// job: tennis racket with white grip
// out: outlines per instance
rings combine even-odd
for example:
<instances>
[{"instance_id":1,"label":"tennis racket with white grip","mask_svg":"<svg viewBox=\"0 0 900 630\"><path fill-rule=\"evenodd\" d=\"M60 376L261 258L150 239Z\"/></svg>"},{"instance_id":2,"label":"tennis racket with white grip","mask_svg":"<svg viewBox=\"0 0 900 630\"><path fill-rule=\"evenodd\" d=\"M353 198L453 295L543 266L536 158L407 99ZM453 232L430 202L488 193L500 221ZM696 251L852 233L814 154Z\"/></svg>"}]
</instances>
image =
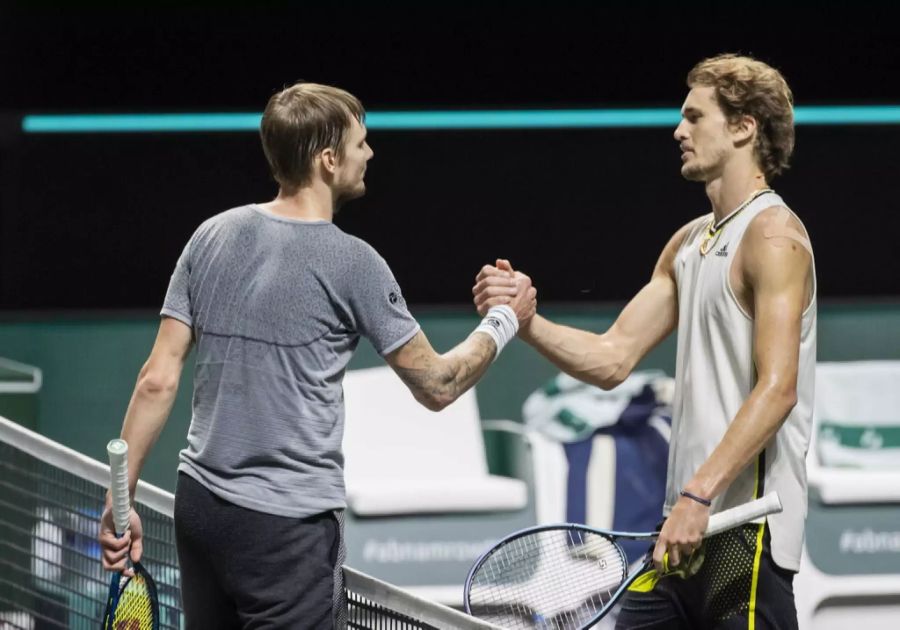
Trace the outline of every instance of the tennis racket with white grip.
<instances>
[{"instance_id":1,"label":"tennis racket with white grip","mask_svg":"<svg viewBox=\"0 0 900 630\"><path fill-rule=\"evenodd\" d=\"M649 554L640 566L629 573L627 557L618 540L655 540L660 532L633 533L601 530L575 524L558 524L533 527L508 535L479 558L472 568L465 583L464 604L467 612L476 617L510 629L537 629L572 630L588 628L601 619L635 580L653 564ZM710 516L705 536L711 536L783 510L779 497L773 492L761 498Z\"/></svg>"},{"instance_id":2,"label":"tennis racket with white grip","mask_svg":"<svg viewBox=\"0 0 900 630\"><path fill-rule=\"evenodd\" d=\"M134 576L124 577L119 571L112 576L106 608L103 620L102 630L159 630L159 606L156 586L152 578L140 562L133 562ZM127 461L128 445L124 440L116 439L109 442L107 447L110 463L110 487L114 525L117 537L123 535L129 527L130 499L128 488L128 466Z\"/></svg>"}]
</instances>

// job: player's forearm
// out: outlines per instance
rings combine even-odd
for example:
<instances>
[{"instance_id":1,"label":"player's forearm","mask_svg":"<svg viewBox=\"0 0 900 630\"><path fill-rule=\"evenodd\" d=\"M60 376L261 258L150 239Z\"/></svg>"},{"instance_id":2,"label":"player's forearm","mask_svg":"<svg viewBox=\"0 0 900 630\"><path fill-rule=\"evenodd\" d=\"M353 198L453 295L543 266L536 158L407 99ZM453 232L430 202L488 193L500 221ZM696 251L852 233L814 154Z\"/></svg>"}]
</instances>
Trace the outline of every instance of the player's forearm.
<instances>
[{"instance_id":1,"label":"player's forearm","mask_svg":"<svg viewBox=\"0 0 900 630\"><path fill-rule=\"evenodd\" d=\"M442 356L434 352L430 346L423 345L408 367L396 367L401 377L407 384L418 401L431 410L438 411L450 404L476 383L483 375L495 357L496 346L491 337L483 333L475 333Z\"/></svg>"},{"instance_id":2,"label":"player's forearm","mask_svg":"<svg viewBox=\"0 0 900 630\"><path fill-rule=\"evenodd\" d=\"M564 372L575 378L605 389L610 389L621 383L628 375L633 367L623 347L610 332L598 334L553 323L545 318L535 315L528 325L520 329L519 336Z\"/></svg>"},{"instance_id":3,"label":"player's forearm","mask_svg":"<svg viewBox=\"0 0 900 630\"><path fill-rule=\"evenodd\" d=\"M796 403L796 390L794 386L760 385L752 391L719 444L684 489L699 496L711 499L724 492L744 469L752 464L781 427Z\"/></svg>"},{"instance_id":4,"label":"player's forearm","mask_svg":"<svg viewBox=\"0 0 900 630\"><path fill-rule=\"evenodd\" d=\"M144 461L155 443L170 414L177 392L179 375L152 373L145 367L139 376L125 416L121 437L129 444L129 489L133 496Z\"/></svg>"}]
</instances>

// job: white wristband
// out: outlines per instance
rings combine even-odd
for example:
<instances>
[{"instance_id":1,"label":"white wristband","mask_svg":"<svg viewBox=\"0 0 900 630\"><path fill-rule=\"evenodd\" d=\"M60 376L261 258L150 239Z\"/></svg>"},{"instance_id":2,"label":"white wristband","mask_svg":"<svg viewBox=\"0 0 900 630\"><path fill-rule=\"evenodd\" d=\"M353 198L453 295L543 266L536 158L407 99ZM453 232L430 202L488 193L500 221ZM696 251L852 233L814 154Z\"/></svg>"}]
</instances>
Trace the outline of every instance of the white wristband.
<instances>
[{"instance_id":1,"label":"white wristband","mask_svg":"<svg viewBox=\"0 0 900 630\"><path fill-rule=\"evenodd\" d=\"M496 350L494 360L498 356L504 347L518 332L518 320L512 308L507 305L498 305L490 308L487 314L474 332L480 332L488 334L494 341L496 346Z\"/></svg>"}]
</instances>

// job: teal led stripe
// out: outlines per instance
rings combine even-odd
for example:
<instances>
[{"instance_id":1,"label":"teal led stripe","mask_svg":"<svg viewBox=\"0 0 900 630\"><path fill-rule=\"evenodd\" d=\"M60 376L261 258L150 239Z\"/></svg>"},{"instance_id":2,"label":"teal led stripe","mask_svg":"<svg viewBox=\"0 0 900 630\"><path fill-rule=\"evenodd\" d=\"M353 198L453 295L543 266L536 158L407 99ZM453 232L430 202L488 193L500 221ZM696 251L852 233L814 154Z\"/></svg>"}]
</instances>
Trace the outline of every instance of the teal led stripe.
<instances>
[{"instance_id":1,"label":"teal led stripe","mask_svg":"<svg viewBox=\"0 0 900 630\"><path fill-rule=\"evenodd\" d=\"M643 110L560 110L480 111L368 112L366 118L367 128L374 130L436 130L590 128L619 127L656 127L677 124L679 113L676 109L647 109ZM22 128L27 133L178 132L213 131L255 131L259 129L260 114L211 114L92 115L31 115L23 117Z\"/></svg>"},{"instance_id":2,"label":"teal led stripe","mask_svg":"<svg viewBox=\"0 0 900 630\"><path fill-rule=\"evenodd\" d=\"M367 127L373 130L465 130L670 127L678 124L680 111L674 108L655 109L555 110L422 111L418 112L376 111L367 113ZM27 133L105 133L182 132L227 131L258 131L260 114L248 113L198 113L192 114L29 115L22 118L22 130ZM817 106L797 107L795 111L796 122L800 125L841 125L900 124L900 105L884 106Z\"/></svg>"},{"instance_id":3,"label":"teal led stripe","mask_svg":"<svg viewBox=\"0 0 900 630\"><path fill-rule=\"evenodd\" d=\"M401 130L511 129L596 128L643 127L657 127L677 124L680 116L678 109L660 109L563 110L513 110L406 112L374 112L367 114L367 126L372 129Z\"/></svg>"},{"instance_id":4,"label":"teal led stripe","mask_svg":"<svg viewBox=\"0 0 900 630\"><path fill-rule=\"evenodd\" d=\"M22 120L22 130L27 133L88 133L177 132L232 131L255 131L259 129L261 114L243 113L230 114L216 113L196 114L120 114L98 115L94 114L54 115L25 115Z\"/></svg>"},{"instance_id":5,"label":"teal led stripe","mask_svg":"<svg viewBox=\"0 0 900 630\"><path fill-rule=\"evenodd\" d=\"M900 124L900 105L892 105L888 106L853 106L835 107L831 106L805 107L796 107L795 112L795 122L799 124L822 125L853 125L886 124Z\"/></svg>"}]
</instances>

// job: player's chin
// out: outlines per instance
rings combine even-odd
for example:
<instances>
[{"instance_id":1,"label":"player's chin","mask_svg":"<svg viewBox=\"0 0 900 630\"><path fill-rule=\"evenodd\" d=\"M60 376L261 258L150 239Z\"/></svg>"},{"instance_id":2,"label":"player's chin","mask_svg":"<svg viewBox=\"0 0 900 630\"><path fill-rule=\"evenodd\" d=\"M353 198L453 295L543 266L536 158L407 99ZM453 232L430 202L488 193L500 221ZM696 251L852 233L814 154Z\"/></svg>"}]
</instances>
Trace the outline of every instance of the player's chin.
<instances>
[{"instance_id":1,"label":"player's chin","mask_svg":"<svg viewBox=\"0 0 900 630\"><path fill-rule=\"evenodd\" d=\"M681 170L682 176L689 181L704 181L704 170L695 164L689 162L682 165Z\"/></svg>"},{"instance_id":2,"label":"player's chin","mask_svg":"<svg viewBox=\"0 0 900 630\"><path fill-rule=\"evenodd\" d=\"M348 199L354 199L362 197L366 194L366 186L364 181L360 181L350 192L349 190Z\"/></svg>"},{"instance_id":3,"label":"player's chin","mask_svg":"<svg viewBox=\"0 0 900 630\"><path fill-rule=\"evenodd\" d=\"M364 196L366 191L365 184L360 185L352 188L346 188L340 191L337 196L338 206Z\"/></svg>"}]
</instances>

